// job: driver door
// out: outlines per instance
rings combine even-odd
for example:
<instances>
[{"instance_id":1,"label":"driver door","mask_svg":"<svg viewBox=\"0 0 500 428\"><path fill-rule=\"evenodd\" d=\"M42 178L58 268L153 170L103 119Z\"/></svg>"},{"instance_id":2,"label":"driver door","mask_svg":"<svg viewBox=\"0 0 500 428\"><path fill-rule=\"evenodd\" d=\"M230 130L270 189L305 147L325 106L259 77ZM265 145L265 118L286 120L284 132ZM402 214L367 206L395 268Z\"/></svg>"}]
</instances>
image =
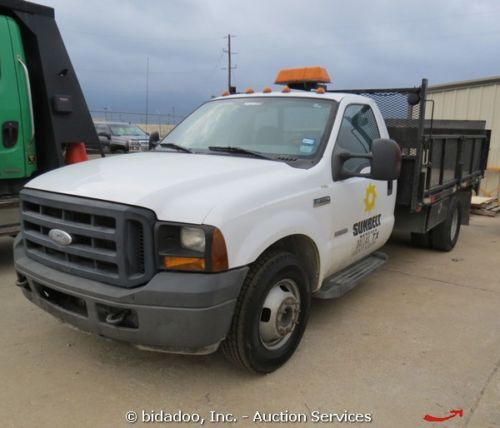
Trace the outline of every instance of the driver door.
<instances>
[{"instance_id":1,"label":"driver door","mask_svg":"<svg viewBox=\"0 0 500 428\"><path fill-rule=\"evenodd\" d=\"M334 225L332 246L335 263L333 268L333 272L337 271L368 255L384 244L391 233L394 219L394 209L393 182L380 181L359 177L352 177L334 181L332 190L331 218ZM334 156L340 149L351 153L364 154L370 153L373 140L388 136L382 136L372 107L367 104L348 104L343 112L342 120L334 148ZM370 161L366 159L348 159L343 166L345 170L354 173L370 173Z\"/></svg>"}]
</instances>

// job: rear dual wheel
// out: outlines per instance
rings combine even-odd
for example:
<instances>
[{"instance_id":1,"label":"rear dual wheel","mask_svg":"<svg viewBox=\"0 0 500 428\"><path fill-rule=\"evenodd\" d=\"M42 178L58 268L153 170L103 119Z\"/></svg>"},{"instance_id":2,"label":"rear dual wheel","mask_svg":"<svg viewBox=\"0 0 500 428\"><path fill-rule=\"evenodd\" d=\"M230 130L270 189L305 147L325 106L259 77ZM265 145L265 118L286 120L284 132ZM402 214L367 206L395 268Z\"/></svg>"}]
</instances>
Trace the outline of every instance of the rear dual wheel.
<instances>
[{"instance_id":1,"label":"rear dual wheel","mask_svg":"<svg viewBox=\"0 0 500 428\"><path fill-rule=\"evenodd\" d=\"M461 207L456 198L453 198L450 202L446 219L441 223L428 232L423 234L419 233L412 233L411 238L412 244L417 247L424 248L431 248L442 251L451 251L455 246L458 240L462 219L462 214Z\"/></svg>"},{"instance_id":2,"label":"rear dual wheel","mask_svg":"<svg viewBox=\"0 0 500 428\"><path fill-rule=\"evenodd\" d=\"M272 372L285 363L295 351L302 337L309 316L311 295L309 279L298 258L293 254L282 251L272 251L263 255L251 268L243 285L237 304L230 331L222 346L222 351L228 360L251 371L262 373Z\"/></svg>"},{"instance_id":3,"label":"rear dual wheel","mask_svg":"<svg viewBox=\"0 0 500 428\"><path fill-rule=\"evenodd\" d=\"M443 251L449 251L453 249L457 242L459 236L462 217L461 207L456 199L452 199L449 206L446 220L438 225L431 231L432 235L431 234L432 248Z\"/></svg>"}]
</instances>

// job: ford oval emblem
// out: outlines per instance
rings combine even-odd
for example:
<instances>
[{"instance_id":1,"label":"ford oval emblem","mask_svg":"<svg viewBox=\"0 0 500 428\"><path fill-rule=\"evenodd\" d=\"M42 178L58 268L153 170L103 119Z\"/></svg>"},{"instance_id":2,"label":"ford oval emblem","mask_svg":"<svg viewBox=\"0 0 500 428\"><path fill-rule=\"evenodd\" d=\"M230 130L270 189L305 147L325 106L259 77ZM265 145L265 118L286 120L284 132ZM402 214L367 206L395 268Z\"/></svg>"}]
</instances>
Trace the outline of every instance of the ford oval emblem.
<instances>
[{"instance_id":1,"label":"ford oval emblem","mask_svg":"<svg viewBox=\"0 0 500 428\"><path fill-rule=\"evenodd\" d=\"M67 246L71 244L73 240L72 236L68 233L62 230L58 229L51 229L48 234L49 238L56 243L62 246Z\"/></svg>"}]
</instances>

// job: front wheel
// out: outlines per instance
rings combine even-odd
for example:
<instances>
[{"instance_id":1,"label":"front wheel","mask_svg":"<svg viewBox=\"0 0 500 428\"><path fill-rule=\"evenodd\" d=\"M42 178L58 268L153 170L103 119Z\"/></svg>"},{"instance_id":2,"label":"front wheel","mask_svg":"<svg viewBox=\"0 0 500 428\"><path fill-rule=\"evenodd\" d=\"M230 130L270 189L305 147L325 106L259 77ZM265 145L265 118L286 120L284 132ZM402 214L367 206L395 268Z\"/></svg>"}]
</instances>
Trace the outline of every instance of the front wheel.
<instances>
[{"instance_id":1,"label":"front wheel","mask_svg":"<svg viewBox=\"0 0 500 428\"><path fill-rule=\"evenodd\" d=\"M309 279L298 258L291 253L280 251L273 251L264 255L252 266L243 285L236 307L230 331L222 346L222 350L227 359L251 371L262 373L270 373L285 363L295 351L303 335L310 311L311 296Z\"/></svg>"},{"instance_id":2,"label":"front wheel","mask_svg":"<svg viewBox=\"0 0 500 428\"><path fill-rule=\"evenodd\" d=\"M443 251L451 251L455 246L459 236L462 217L461 206L454 197L450 202L446 219L432 230L432 248Z\"/></svg>"}]
</instances>

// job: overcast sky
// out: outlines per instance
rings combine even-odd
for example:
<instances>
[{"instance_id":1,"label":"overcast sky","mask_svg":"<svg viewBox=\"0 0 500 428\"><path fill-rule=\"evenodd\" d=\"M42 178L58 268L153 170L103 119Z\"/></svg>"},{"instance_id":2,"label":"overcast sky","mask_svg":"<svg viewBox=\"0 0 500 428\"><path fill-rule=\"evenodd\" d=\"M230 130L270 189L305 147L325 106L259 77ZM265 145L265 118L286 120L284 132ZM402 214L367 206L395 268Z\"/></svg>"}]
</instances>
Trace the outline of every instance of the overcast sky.
<instances>
[{"instance_id":1,"label":"overcast sky","mask_svg":"<svg viewBox=\"0 0 500 428\"><path fill-rule=\"evenodd\" d=\"M311 65L322 65L328 68L335 88L415 86L424 76L430 79L430 84L500 75L500 2L493 0L421 0L417 1L385 0L147 0L37 0L56 9L56 18L89 105L92 110L133 111L144 112L146 108L146 66L148 56L150 63L149 112L167 114L175 107L177 113L185 114L214 94L219 95L225 89L227 78L223 69L228 59L222 51L227 41L222 37L228 33L234 34L233 47L237 54L233 59L237 66L232 79L240 91L249 86L259 90L272 83L278 68Z\"/></svg>"}]
</instances>

